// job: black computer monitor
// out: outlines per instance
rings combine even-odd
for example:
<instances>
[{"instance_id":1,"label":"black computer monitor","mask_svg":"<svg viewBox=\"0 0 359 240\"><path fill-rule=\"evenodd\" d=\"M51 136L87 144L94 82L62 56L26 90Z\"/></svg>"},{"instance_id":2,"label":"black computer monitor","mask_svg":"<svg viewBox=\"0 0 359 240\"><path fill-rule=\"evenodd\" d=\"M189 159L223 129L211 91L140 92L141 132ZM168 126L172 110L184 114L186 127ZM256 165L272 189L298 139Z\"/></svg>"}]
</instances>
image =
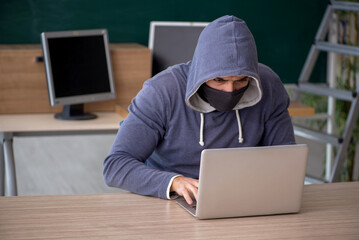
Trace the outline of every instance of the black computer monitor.
<instances>
[{"instance_id":1,"label":"black computer monitor","mask_svg":"<svg viewBox=\"0 0 359 240\"><path fill-rule=\"evenodd\" d=\"M84 112L83 108L83 104L87 102L102 101L116 98L109 48L107 31L103 29L96 30L63 31L59 32L45 32L41 34L45 66L49 97L51 106L60 105L64 105L63 112L55 114L55 118L69 120L83 120L96 118L96 115Z\"/></svg>"},{"instance_id":2,"label":"black computer monitor","mask_svg":"<svg viewBox=\"0 0 359 240\"><path fill-rule=\"evenodd\" d=\"M152 68L152 76L173 65L186 62L192 59L194 51L196 47L199 36L202 31L208 24L208 22L176 22L172 21L168 22L162 21L152 21L150 25L149 48L151 49L153 57Z\"/></svg>"}]
</instances>

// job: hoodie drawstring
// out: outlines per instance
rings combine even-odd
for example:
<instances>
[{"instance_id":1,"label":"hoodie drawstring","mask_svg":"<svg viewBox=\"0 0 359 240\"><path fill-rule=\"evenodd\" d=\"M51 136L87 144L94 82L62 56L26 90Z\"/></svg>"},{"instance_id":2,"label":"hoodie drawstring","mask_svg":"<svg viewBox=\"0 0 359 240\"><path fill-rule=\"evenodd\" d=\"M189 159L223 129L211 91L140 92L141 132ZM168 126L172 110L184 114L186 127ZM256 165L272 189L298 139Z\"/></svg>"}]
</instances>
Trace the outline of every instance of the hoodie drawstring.
<instances>
[{"instance_id":1,"label":"hoodie drawstring","mask_svg":"<svg viewBox=\"0 0 359 240\"><path fill-rule=\"evenodd\" d=\"M200 139L199 144L202 146L204 146L203 134L204 128L204 115L201 111L200 115L201 119L200 126Z\"/></svg>"},{"instance_id":2,"label":"hoodie drawstring","mask_svg":"<svg viewBox=\"0 0 359 240\"><path fill-rule=\"evenodd\" d=\"M237 121L238 127L238 139L239 143L243 143L244 140L242 134L242 129L240 117L239 112L238 108L236 111L235 109ZM201 119L200 126L200 139L199 144L202 146L204 146L203 132L204 132L204 115L201 111L200 115Z\"/></svg>"},{"instance_id":3,"label":"hoodie drawstring","mask_svg":"<svg viewBox=\"0 0 359 240\"><path fill-rule=\"evenodd\" d=\"M240 118L239 111L238 109L234 111L236 111L237 122L238 124L238 135L239 135L238 137L239 143L243 143L244 140L242 136L242 129L241 122Z\"/></svg>"}]
</instances>

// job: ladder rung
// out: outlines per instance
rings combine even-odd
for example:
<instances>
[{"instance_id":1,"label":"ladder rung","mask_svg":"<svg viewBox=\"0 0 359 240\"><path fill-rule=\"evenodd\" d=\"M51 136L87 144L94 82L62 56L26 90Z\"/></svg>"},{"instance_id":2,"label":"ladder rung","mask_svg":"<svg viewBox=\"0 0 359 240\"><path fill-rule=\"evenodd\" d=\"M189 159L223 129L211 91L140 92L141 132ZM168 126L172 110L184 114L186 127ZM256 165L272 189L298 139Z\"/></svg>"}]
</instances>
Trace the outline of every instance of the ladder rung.
<instances>
[{"instance_id":1,"label":"ladder rung","mask_svg":"<svg viewBox=\"0 0 359 240\"><path fill-rule=\"evenodd\" d=\"M329 88L330 87L319 86L315 84L306 83L304 84L299 84L297 90L303 92L311 93L313 94L326 96L335 98L347 101L353 101L357 95L357 93L355 92L348 91L344 90Z\"/></svg>"},{"instance_id":2,"label":"ladder rung","mask_svg":"<svg viewBox=\"0 0 359 240\"><path fill-rule=\"evenodd\" d=\"M359 5L358 3L350 2L333 1L332 0L332 5L331 5L333 9L338 10L349 11L353 11L358 12L359 10Z\"/></svg>"},{"instance_id":3,"label":"ladder rung","mask_svg":"<svg viewBox=\"0 0 359 240\"><path fill-rule=\"evenodd\" d=\"M332 52L349 55L355 56L359 56L359 47L351 46L342 44L338 44L330 43L323 41L317 41L315 45L316 49L323 51Z\"/></svg>"},{"instance_id":4,"label":"ladder rung","mask_svg":"<svg viewBox=\"0 0 359 240\"><path fill-rule=\"evenodd\" d=\"M294 131L295 135L309 139L314 140L325 143L329 143L333 145L338 146L343 142L343 139L341 137L337 137L332 135L330 135L317 131L306 128L299 126L294 126Z\"/></svg>"}]
</instances>

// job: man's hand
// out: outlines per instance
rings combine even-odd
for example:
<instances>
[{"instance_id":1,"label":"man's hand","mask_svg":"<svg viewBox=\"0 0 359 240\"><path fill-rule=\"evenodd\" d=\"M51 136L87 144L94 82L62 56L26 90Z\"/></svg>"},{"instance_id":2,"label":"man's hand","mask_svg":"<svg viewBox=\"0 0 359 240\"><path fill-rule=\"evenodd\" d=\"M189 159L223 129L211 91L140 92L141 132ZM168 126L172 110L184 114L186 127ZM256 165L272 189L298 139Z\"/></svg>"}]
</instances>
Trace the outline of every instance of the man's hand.
<instances>
[{"instance_id":1,"label":"man's hand","mask_svg":"<svg viewBox=\"0 0 359 240\"><path fill-rule=\"evenodd\" d=\"M175 192L179 195L184 197L187 203L191 205L193 202L191 195L193 195L197 201L198 185L198 180L195 179L182 176L178 176L180 177L176 177L173 181L170 190L171 192Z\"/></svg>"}]
</instances>

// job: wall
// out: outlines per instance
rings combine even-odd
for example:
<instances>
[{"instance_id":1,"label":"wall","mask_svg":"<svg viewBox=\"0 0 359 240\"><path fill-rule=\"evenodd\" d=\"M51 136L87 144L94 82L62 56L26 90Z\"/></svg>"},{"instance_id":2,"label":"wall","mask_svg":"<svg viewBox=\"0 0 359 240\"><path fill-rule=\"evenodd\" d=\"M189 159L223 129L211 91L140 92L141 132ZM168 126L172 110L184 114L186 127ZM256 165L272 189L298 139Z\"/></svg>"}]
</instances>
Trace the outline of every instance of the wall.
<instances>
[{"instance_id":1,"label":"wall","mask_svg":"<svg viewBox=\"0 0 359 240\"><path fill-rule=\"evenodd\" d=\"M126 1L120 0L109 0L105 1L93 0L59 0L55 1L45 0L1 0L0 5L0 44L40 43L40 33L46 31L53 31L98 28L108 28L111 43L136 42L144 45L148 45L149 27L149 22L153 20L162 21L211 21L223 15L235 15L246 21L256 40L259 56L259 61L268 65L274 69L285 83L292 83L296 82L328 2L323 0L306 0L296 1L274 0L224 0L220 1L200 0L149 0ZM319 68L314 75L316 81L325 79L325 60L322 56L320 60Z\"/></svg>"}]
</instances>

